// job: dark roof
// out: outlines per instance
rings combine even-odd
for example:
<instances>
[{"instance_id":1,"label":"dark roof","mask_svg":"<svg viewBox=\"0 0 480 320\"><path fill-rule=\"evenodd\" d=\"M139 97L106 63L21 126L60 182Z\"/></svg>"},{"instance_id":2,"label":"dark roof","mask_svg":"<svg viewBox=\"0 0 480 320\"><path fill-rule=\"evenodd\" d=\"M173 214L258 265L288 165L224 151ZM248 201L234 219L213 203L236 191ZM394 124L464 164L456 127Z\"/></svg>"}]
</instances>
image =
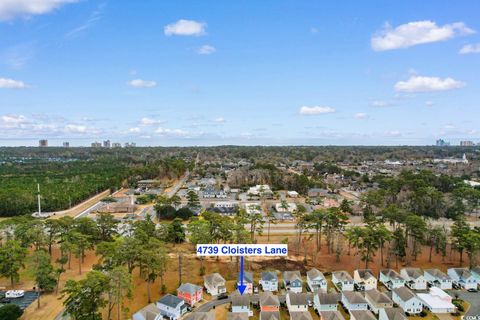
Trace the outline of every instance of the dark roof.
<instances>
[{"instance_id":1,"label":"dark roof","mask_svg":"<svg viewBox=\"0 0 480 320\"><path fill-rule=\"evenodd\" d=\"M253 276L252 272L244 272L243 277L243 282L246 283L253 283ZM240 283L240 276L239 274L238 282Z\"/></svg>"},{"instance_id":2,"label":"dark roof","mask_svg":"<svg viewBox=\"0 0 480 320\"><path fill-rule=\"evenodd\" d=\"M184 300L181 299L171 294L168 294L164 296L157 301L158 304L162 304L170 307L175 308L180 304L184 303Z\"/></svg>"},{"instance_id":3,"label":"dark roof","mask_svg":"<svg viewBox=\"0 0 480 320\"><path fill-rule=\"evenodd\" d=\"M278 281L278 278L275 272L271 271L261 272L261 279L265 281L271 281L275 280Z\"/></svg>"}]
</instances>

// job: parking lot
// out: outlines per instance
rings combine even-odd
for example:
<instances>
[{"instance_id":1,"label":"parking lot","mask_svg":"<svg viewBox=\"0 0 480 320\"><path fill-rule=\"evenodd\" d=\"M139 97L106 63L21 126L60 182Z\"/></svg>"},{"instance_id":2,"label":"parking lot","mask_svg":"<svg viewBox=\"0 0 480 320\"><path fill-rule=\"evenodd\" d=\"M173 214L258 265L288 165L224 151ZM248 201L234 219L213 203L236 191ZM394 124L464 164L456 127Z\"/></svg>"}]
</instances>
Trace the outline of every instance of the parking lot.
<instances>
[{"instance_id":1,"label":"parking lot","mask_svg":"<svg viewBox=\"0 0 480 320\"><path fill-rule=\"evenodd\" d=\"M455 297L457 296L461 299L466 301L470 304L470 308L468 310L465 314L465 317L470 317L474 316L478 318L480 318L480 293L476 292L470 292L463 290L453 290L448 292L451 296Z\"/></svg>"}]
</instances>

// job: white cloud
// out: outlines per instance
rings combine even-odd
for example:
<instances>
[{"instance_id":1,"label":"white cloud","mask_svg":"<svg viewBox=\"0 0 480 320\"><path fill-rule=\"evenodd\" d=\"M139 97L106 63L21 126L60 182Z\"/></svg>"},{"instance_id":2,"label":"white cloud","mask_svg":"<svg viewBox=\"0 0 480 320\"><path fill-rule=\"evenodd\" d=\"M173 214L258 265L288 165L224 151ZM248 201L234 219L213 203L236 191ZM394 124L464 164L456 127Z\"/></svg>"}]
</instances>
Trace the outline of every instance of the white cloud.
<instances>
[{"instance_id":1,"label":"white cloud","mask_svg":"<svg viewBox=\"0 0 480 320\"><path fill-rule=\"evenodd\" d=\"M181 19L174 23L164 26L164 32L166 36L178 35L181 36L200 36L206 34L206 23L189 20Z\"/></svg>"},{"instance_id":2,"label":"white cloud","mask_svg":"<svg viewBox=\"0 0 480 320\"><path fill-rule=\"evenodd\" d=\"M136 88L152 88L157 86L157 83L154 81L150 80L134 79L135 80L131 80L128 84L133 87Z\"/></svg>"},{"instance_id":3,"label":"white cloud","mask_svg":"<svg viewBox=\"0 0 480 320\"><path fill-rule=\"evenodd\" d=\"M469 44L462 47L459 52L461 54L465 54L480 53L480 43L476 43L478 44Z\"/></svg>"},{"instance_id":4,"label":"white cloud","mask_svg":"<svg viewBox=\"0 0 480 320\"><path fill-rule=\"evenodd\" d=\"M223 117L219 117L213 120L216 122L219 123L225 123L226 121Z\"/></svg>"},{"instance_id":5,"label":"white cloud","mask_svg":"<svg viewBox=\"0 0 480 320\"><path fill-rule=\"evenodd\" d=\"M24 125L28 123L28 121L26 117L22 115L3 115L1 116L0 117L0 128L5 129L20 128L24 126Z\"/></svg>"},{"instance_id":6,"label":"white cloud","mask_svg":"<svg viewBox=\"0 0 480 320\"><path fill-rule=\"evenodd\" d=\"M386 135L390 136L395 137L401 136L403 134L398 130L390 130L392 131L388 131L387 130Z\"/></svg>"},{"instance_id":7,"label":"white cloud","mask_svg":"<svg viewBox=\"0 0 480 320\"><path fill-rule=\"evenodd\" d=\"M146 117L143 117L140 121L140 125L143 126L150 126L163 123L166 121L154 119Z\"/></svg>"},{"instance_id":8,"label":"white cloud","mask_svg":"<svg viewBox=\"0 0 480 320\"><path fill-rule=\"evenodd\" d=\"M461 88L465 86L465 83L460 81L455 80L449 77L442 79L437 77L433 77L417 76L415 75L410 77L407 81L400 81L395 84L395 90L399 92L422 92L443 91Z\"/></svg>"},{"instance_id":9,"label":"white cloud","mask_svg":"<svg viewBox=\"0 0 480 320\"><path fill-rule=\"evenodd\" d=\"M181 129L173 129L158 127L155 131L156 134L163 136L182 137L187 137L189 134L189 132Z\"/></svg>"},{"instance_id":10,"label":"white cloud","mask_svg":"<svg viewBox=\"0 0 480 320\"><path fill-rule=\"evenodd\" d=\"M132 127L134 128L130 128L128 131L128 133L137 134L141 132L141 129L137 127Z\"/></svg>"},{"instance_id":11,"label":"white cloud","mask_svg":"<svg viewBox=\"0 0 480 320\"><path fill-rule=\"evenodd\" d=\"M0 0L0 20L8 20L13 19L17 17L29 17L29 16L45 14L57 9L66 4L78 2L78 0Z\"/></svg>"},{"instance_id":12,"label":"white cloud","mask_svg":"<svg viewBox=\"0 0 480 320\"><path fill-rule=\"evenodd\" d=\"M393 103L389 101L381 100L375 100L371 102L372 106L377 107L388 107L393 105Z\"/></svg>"},{"instance_id":13,"label":"white cloud","mask_svg":"<svg viewBox=\"0 0 480 320\"><path fill-rule=\"evenodd\" d=\"M368 114L364 113L357 113L353 116L357 119L366 119L368 118Z\"/></svg>"},{"instance_id":14,"label":"white cloud","mask_svg":"<svg viewBox=\"0 0 480 320\"><path fill-rule=\"evenodd\" d=\"M198 48L196 52L201 55L208 55L212 54L216 52L216 48L210 45L204 45L199 48Z\"/></svg>"},{"instance_id":15,"label":"white cloud","mask_svg":"<svg viewBox=\"0 0 480 320\"><path fill-rule=\"evenodd\" d=\"M455 126L451 124L448 124L443 127L443 128L447 130L451 130L456 128Z\"/></svg>"},{"instance_id":16,"label":"white cloud","mask_svg":"<svg viewBox=\"0 0 480 320\"><path fill-rule=\"evenodd\" d=\"M0 78L0 88L13 89L23 89L27 87L25 83L22 81L15 80L7 78Z\"/></svg>"},{"instance_id":17,"label":"white cloud","mask_svg":"<svg viewBox=\"0 0 480 320\"><path fill-rule=\"evenodd\" d=\"M393 28L388 24L380 31L375 34L371 39L371 46L374 51L383 51L411 47L416 45L429 43L447 40L457 36L475 33L475 31L469 28L462 22L458 22L441 26L432 21L425 20L421 21L410 22Z\"/></svg>"},{"instance_id":18,"label":"white cloud","mask_svg":"<svg viewBox=\"0 0 480 320\"><path fill-rule=\"evenodd\" d=\"M330 107L316 106L310 107L306 106L302 106L299 111L300 114L303 115L318 115L322 114L333 113L337 111L335 109Z\"/></svg>"},{"instance_id":19,"label":"white cloud","mask_svg":"<svg viewBox=\"0 0 480 320\"><path fill-rule=\"evenodd\" d=\"M427 107L431 107L434 106L435 103L432 101L426 101L425 104Z\"/></svg>"},{"instance_id":20,"label":"white cloud","mask_svg":"<svg viewBox=\"0 0 480 320\"><path fill-rule=\"evenodd\" d=\"M86 133L88 132L88 128L87 127L83 125L71 124L67 124L65 127L65 132L70 133Z\"/></svg>"}]
</instances>

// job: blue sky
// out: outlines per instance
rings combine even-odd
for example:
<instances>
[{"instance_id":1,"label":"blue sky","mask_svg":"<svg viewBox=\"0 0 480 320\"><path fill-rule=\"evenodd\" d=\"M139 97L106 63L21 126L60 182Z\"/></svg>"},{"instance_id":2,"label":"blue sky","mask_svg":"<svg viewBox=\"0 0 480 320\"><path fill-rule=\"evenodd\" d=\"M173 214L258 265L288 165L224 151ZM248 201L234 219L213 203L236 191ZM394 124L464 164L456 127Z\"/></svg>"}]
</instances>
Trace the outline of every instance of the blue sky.
<instances>
[{"instance_id":1,"label":"blue sky","mask_svg":"<svg viewBox=\"0 0 480 320\"><path fill-rule=\"evenodd\" d=\"M459 140L480 141L479 113L480 89L480 1L307 1L301 0L189 1L1 0L0 8L0 145L36 145L39 138L48 138L53 146L69 140L72 145L89 145L92 141L108 139L119 142L134 141L141 145L213 145L230 144L253 145L367 145L432 144L440 137L457 144Z\"/></svg>"}]
</instances>

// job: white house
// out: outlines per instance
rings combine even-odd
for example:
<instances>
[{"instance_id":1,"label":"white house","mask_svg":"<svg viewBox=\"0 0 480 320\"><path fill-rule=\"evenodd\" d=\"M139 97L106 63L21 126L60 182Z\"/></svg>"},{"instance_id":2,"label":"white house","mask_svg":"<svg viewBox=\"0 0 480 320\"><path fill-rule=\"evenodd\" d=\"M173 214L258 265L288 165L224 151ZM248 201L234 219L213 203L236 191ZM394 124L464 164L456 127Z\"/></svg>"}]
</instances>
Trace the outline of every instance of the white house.
<instances>
[{"instance_id":1,"label":"white house","mask_svg":"<svg viewBox=\"0 0 480 320\"><path fill-rule=\"evenodd\" d=\"M313 268L307 272L307 284L310 290L310 291L315 292L319 290L319 289L322 290L327 291L327 281L322 272L315 268Z\"/></svg>"},{"instance_id":2,"label":"white house","mask_svg":"<svg viewBox=\"0 0 480 320\"><path fill-rule=\"evenodd\" d=\"M262 287L263 290L266 291L274 292L278 291L278 278L276 273L272 271L261 272L261 278L259 282Z\"/></svg>"},{"instance_id":3,"label":"white house","mask_svg":"<svg viewBox=\"0 0 480 320\"><path fill-rule=\"evenodd\" d=\"M382 283L390 290L397 288L399 288L405 286L405 284L406 280L399 274L394 270L392 269L384 269L380 271L379 281Z\"/></svg>"},{"instance_id":4,"label":"white house","mask_svg":"<svg viewBox=\"0 0 480 320\"><path fill-rule=\"evenodd\" d=\"M299 293L289 292L286 296L286 304L289 312L297 312L308 311L308 307L307 296L305 293Z\"/></svg>"},{"instance_id":5,"label":"white house","mask_svg":"<svg viewBox=\"0 0 480 320\"><path fill-rule=\"evenodd\" d=\"M417 294L417 295L423 303L424 307L433 313L452 313L456 311L456 306L452 304L452 297L445 292L441 289L437 287L431 287L429 293L421 293Z\"/></svg>"},{"instance_id":6,"label":"white house","mask_svg":"<svg viewBox=\"0 0 480 320\"><path fill-rule=\"evenodd\" d=\"M408 287L402 286L392 290L392 300L405 312L411 314L417 314L421 312L423 308L422 302Z\"/></svg>"},{"instance_id":7,"label":"white house","mask_svg":"<svg viewBox=\"0 0 480 320\"><path fill-rule=\"evenodd\" d=\"M424 276L427 282L432 286L438 287L439 288L443 290L451 290L452 288L452 280L449 276L437 269L427 269L425 270L424 271Z\"/></svg>"},{"instance_id":8,"label":"white house","mask_svg":"<svg viewBox=\"0 0 480 320\"><path fill-rule=\"evenodd\" d=\"M340 291L353 291L354 289L354 281L353 279L347 271L336 271L332 273L332 281L336 288Z\"/></svg>"},{"instance_id":9,"label":"white house","mask_svg":"<svg viewBox=\"0 0 480 320\"><path fill-rule=\"evenodd\" d=\"M233 313L246 313L250 316L253 316L253 312L250 308L250 296L246 295L235 294L231 296L232 312Z\"/></svg>"},{"instance_id":10,"label":"white house","mask_svg":"<svg viewBox=\"0 0 480 320\"><path fill-rule=\"evenodd\" d=\"M243 283L246 287L244 293L248 294L252 294L253 292L253 274L250 272L244 272L243 275ZM237 288L241 283L241 279L238 279L237 284Z\"/></svg>"},{"instance_id":11,"label":"white house","mask_svg":"<svg viewBox=\"0 0 480 320\"><path fill-rule=\"evenodd\" d=\"M467 290L470 289L476 289L477 287L477 281L468 268L449 268L447 272L450 277L454 283L458 285Z\"/></svg>"},{"instance_id":12,"label":"white house","mask_svg":"<svg viewBox=\"0 0 480 320\"><path fill-rule=\"evenodd\" d=\"M370 290L366 290L365 293L365 298L368 304L369 310L371 310L374 314L378 314L381 309L390 308L394 307L393 306L393 302L385 293L381 292L376 289L372 289Z\"/></svg>"},{"instance_id":13,"label":"white house","mask_svg":"<svg viewBox=\"0 0 480 320\"><path fill-rule=\"evenodd\" d=\"M347 291L343 291L341 301L343 305L346 309L350 311L353 310L368 310L368 304L366 300L360 292Z\"/></svg>"},{"instance_id":14,"label":"white house","mask_svg":"<svg viewBox=\"0 0 480 320\"><path fill-rule=\"evenodd\" d=\"M477 266L475 267L470 270L473 276L477 281L478 284L480 284L480 266Z\"/></svg>"},{"instance_id":15,"label":"white house","mask_svg":"<svg viewBox=\"0 0 480 320\"><path fill-rule=\"evenodd\" d=\"M300 194L296 191L289 191L288 190L287 195L292 198L297 198L299 195Z\"/></svg>"},{"instance_id":16,"label":"white house","mask_svg":"<svg viewBox=\"0 0 480 320\"><path fill-rule=\"evenodd\" d=\"M376 320L376 318L370 311L366 310L351 310L350 312L349 310L350 318L352 320Z\"/></svg>"},{"instance_id":17,"label":"white house","mask_svg":"<svg viewBox=\"0 0 480 320\"><path fill-rule=\"evenodd\" d=\"M151 303L135 313L132 317L133 320L161 320L164 318L163 317L160 313L160 309L157 308L156 304L152 303Z\"/></svg>"},{"instance_id":18,"label":"white house","mask_svg":"<svg viewBox=\"0 0 480 320\"><path fill-rule=\"evenodd\" d=\"M406 281L405 285L406 284L410 289L415 290L426 290L427 288L427 282L420 268L404 268L400 270L400 274Z\"/></svg>"},{"instance_id":19,"label":"white house","mask_svg":"<svg viewBox=\"0 0 480 320\"><path fill-rule=\"evenodd\" d=\"M286 290L296 293L301 293L303 289L303 281L301 275L299 271L284 271L283 276L284 286Z\"/></svg>"},{"instance_id":20,"label":"white house","mask_svg":"<svg viewBox=\"0 0 480 320\"><path fill-rule=\"evenodd\" d=\"M356 269L354 272L354 281L356 286L361 290L367 290L376 289L377 287L377 280L373 273L370 269Z\"/></svg>"},{"instance_id":21,"label":"white house","mask_svg":"<svg viewBox=\"0 0 480 320\"><path fill-rule=\"evenodd\" d=\"M404 312L399 308L387 308L383 309L380 309L379 314L379 320L406 320L408 319Z\"/></svg>"},{"instance_id":22,"label":"white house","mask_svg":"<svg viewBox=\"0 0 480 320\"><path fill-rule=\"evenodd\" d=\"M187 311L187 307L184 300L173 295L167 294L158 300L156 303L157 308L160 310L160 315L167 318L171 320L176 320L180 318Z\"/></svg>"},{"instance_id":23,"label":"white house","mask_svg":"<svg viewBox=\"0 0 480 320\"><path fill-rule=\"evenodd\" d=\"M314 295L314 309L318 311L316 312L329 311L333 311L337 310L338 301L340 300L340 297L338 293L329 293L319 290Z\"/></svg>"},{"instance_id":24,"label":"white house","mask_svg":"<svg viewBox=\"0 0 480 320\"><path fill-rule=\"evenodd\" d=\"M226 284L225 280L221 275L217 273L215 273L204 276L204 285L208 293L213 296L218 296L218 295L226 293Z\"/></svg>"}]
</instances>

